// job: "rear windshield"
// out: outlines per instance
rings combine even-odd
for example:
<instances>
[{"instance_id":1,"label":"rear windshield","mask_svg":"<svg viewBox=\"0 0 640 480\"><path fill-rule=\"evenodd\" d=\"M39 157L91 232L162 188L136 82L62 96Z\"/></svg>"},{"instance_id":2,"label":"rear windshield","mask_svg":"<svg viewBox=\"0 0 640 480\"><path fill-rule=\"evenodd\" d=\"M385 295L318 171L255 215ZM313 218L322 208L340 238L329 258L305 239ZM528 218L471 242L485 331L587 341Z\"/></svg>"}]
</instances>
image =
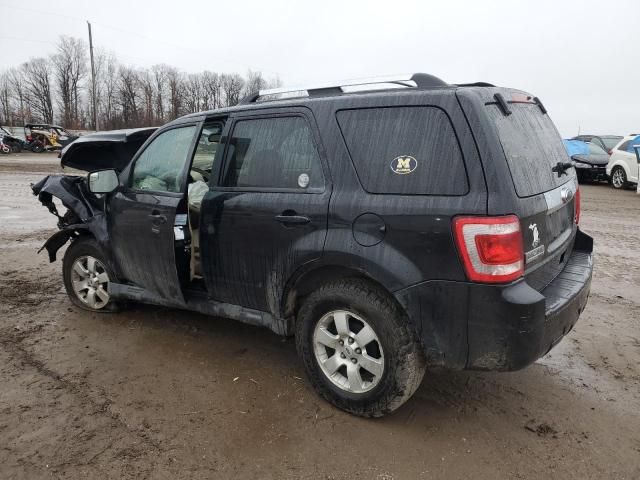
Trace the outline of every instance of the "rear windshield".
<instances>
[{"instance_id":1,"label":"rear windshield","mask_svg":"<svg viewBox=\"0 0 640 480\"><path fill-rule=\"evenodd\" d=\"M624 137L601 137L602 141L606 147L606 148L610 150L614 148L623 138Z\"/></svg>"},{"instance_id":2,"label":"rear windshield","mask_svg":"<svg viewBox=\"0 0 640 480\"><path fill-rule=\"evenodd\" d=\"M398 107L376 108L338 111L337 116L338 122L361 183L367 192L412 195L465 195L469 189L462 154L453 127L446 113L439 108L424 106L413 106Z\"/></svg>"},{"instance_id":3,"label":"rear windshield","mask_svg":"<svg viewBox=\"0 0 640 480\"><path fill-rule=\"evenodd\" d=\"M486 106L488 113L496 126L518 196L526 197L542 193L553 189L565 183L574 173L572 169L567 170L567 174L560 177L551 169L559 162L568 162L569 158L561 139L553 123L547 114L543 113L537 104L527 103L508 103L512 115L504 115L497 105L490 104Z\"/></svg>"}]
</instances>

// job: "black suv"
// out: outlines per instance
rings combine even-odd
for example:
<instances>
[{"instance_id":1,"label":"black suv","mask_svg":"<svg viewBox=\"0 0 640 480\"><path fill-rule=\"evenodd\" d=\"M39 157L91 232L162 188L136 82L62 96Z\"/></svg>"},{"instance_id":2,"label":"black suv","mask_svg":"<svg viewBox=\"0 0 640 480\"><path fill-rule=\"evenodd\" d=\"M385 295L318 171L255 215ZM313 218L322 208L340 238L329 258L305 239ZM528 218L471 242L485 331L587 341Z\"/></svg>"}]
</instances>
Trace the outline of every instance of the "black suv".
<instances>
[{"instance_id":1,"label":"black suv","mask_svg":"<svg viewBox=\"0 0 640 480\"><path fill-rule=\"evenodd\" d=\"M87 176L49 176L32 187L42 203L58 216L61 230L44 244L52 262L61 246L71 240L63 261L64 283L73 304L94 311L110 311L127 301L138 301L224 316L269 328L280 335L293 336L311 382L324 399L356 415L379 416L399 408L419 387L427 365L458 369L515 370L525 367L549 351L574 325L587 302L592 272L592 239L579 230L579 194L575 174L559 135L540 100L527 93L486 84L450 85L426 73L398 78L386 78L299 89L276 89L252 94L235 107L184 116L161 128L108 132L82 137L62 151L61 164L94 171ZM60 198L69 211L59 216L51 196Z\"/></svg>"}]
</instances>

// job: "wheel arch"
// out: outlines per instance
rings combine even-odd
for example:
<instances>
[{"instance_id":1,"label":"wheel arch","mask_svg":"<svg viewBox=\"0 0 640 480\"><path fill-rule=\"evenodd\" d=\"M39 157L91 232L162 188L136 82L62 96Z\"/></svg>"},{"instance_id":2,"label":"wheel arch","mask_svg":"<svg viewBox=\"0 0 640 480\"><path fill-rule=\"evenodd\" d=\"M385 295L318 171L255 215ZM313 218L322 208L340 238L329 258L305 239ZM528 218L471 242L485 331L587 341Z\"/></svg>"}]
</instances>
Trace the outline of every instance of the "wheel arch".
<instances>
[{"instance_id":1,"label":"wheel arch","mask_svg":"<svg viewBox=\"0 0 640 480\"><path fill-rule=\"evenodd\" d=\"M47 250L50 263L56 262L57 252L61 248L71 239L83 236L91 237L95 240L97 240L93 233L89 229L87 225L79 224L59 230L46 240L42 247L38 251L39 254L42 250Z\"/></svg>"},{"instance_id":2,"label":"wheel arch","mask_svg":"<svg viewBox=\"0 0 640 480\"><path fill-rule=\"evenodd\" d=\"M291 318L295 316L304 298L326 282L339 279L350 278L365 280L388 294L389 298L393 300L403 312L405 308L399 303L391 291L385 286L383 282L367 271L352 265L326 264L305 268L299 269L289 280L286 284L283 293L281 303L281 313L284 318Z\"/></svg>"},{"instance_id":3,"label":"wheel arch","mask_svg":"<svg viewBox=\"0 0 640 480\"><path fill-rule=\"evenodd\" d=\"M617 167L621 167L624 171L628 179L630 174L628 170L626 162L622 160L618 159L616 160L615 160L611 167L611 171L613 174L613 170Z\"/></svg>"}]
</instances>

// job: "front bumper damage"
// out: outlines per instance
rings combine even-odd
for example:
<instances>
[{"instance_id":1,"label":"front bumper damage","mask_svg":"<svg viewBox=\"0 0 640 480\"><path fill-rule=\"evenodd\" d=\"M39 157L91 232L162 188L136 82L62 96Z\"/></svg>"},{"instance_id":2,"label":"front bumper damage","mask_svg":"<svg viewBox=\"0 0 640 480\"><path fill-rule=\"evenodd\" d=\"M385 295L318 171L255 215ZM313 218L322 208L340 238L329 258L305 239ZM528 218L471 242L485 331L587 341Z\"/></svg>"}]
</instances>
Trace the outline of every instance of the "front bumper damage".
<instances>
[{"instance_id":1,"label":"front bumper damage","mask_svg":"<svg viewBox=\"0 0 640 480\"><path fill-rule=\"evenodd\" d=\"M47 240L38 252L46 249L48 253L50 262L55 262L57 251L69 241L74 236L85 234L92 234L101 245L106 245L108 241L107 226L103 203L98 197L87 190L85 177L69 175L49 175L31 186L33 194L38 197L39 201L54 215L58 218L58 226L60 230ZM68 210L61 216L53 199L57 197Z\"/></svg>"}]
</instances>

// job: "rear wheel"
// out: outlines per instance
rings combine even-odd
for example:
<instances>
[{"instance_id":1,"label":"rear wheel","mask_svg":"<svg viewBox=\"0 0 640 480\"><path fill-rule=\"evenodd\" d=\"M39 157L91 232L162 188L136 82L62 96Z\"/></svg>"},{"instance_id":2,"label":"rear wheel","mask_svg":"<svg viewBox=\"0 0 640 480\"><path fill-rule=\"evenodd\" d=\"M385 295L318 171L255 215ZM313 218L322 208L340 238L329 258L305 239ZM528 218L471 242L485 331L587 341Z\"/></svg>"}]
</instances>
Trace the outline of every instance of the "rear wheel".
<instances>
[{"instance_id":1,"label":"rear wheel","mask_svg":"<svg viewBox=\"0 0 640 480\"><path fill-rule=\"evenodd\" d=\"M426 366L420 344L404 313L391 297L380 287L359 279L345 279L326 284L307 297L298 314L296 330L296 343L312 385L321 396L334 405L352 414L368 417L378 417L395 410L410 398L422 381Z\"/></svg>"},{"instance_id":2,"label":"rear wheel","mask_svg":"<svg viewBox=\"0 0 640 480\"><path fill-rule=\"evenodd\" d=\"M627 178L625 170L620 166L615 166L612 171L611 176L611 183L614 188L619 189L625 189L628 185Z\"/></svg>"},{"instance_id":3,"label":"rear wheel","mask_svg":"<svg viewBox=\"0 0 640 480\"><path fill-rule=\"evenodd\" d=\"M31 147L32 152L36 153L40 153L44 151L44 145L40 142L35 142Z\"/></svg>"},{"instance_id":4,"label":"rear wheel","mask_svg":"<svg viewBox=\"0 0 640 480\"><path fill-rule=\"evenodd\" d=\"M108 265L102 251L94 239L89 237L80 237L72 242L65 253L63 261L63 276L65 288L70 299L75 305L86 310L104 312L114 311L118 308L108 293L108 283L116 278Z\"/></svg>"}]
</instances>

